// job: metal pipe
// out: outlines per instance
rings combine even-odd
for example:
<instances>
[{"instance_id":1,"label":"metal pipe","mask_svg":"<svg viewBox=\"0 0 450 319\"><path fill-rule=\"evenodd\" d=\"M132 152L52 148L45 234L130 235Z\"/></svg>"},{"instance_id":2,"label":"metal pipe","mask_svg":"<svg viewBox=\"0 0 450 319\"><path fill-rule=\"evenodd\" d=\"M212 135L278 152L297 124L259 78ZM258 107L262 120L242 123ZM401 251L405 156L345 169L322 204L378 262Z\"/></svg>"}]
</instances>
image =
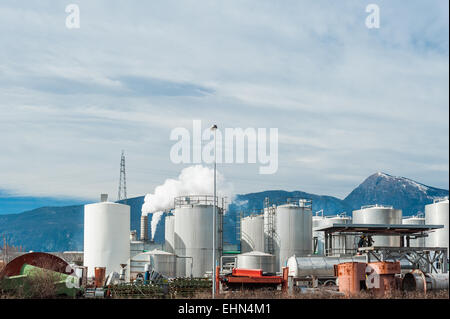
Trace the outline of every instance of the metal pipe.
<instances>
[{"instance_id":1,"label":"metal pipe","mask_svg":"<svg viewBox=\"0 0 450 319\"><path fill-rule=\"evenodd\" d=\"M424 273L418 269L414 271L406 274L402 282L402 289L408 291L421 291L426 292L430 290L449 290L449 273Z\"/></svg>"},{"instance_id":2,"label":"metal pipe","mask_svg":"<svg viewBox=\"0 0 450 319\"><path fill-rule=\"evenodd\" d=\"M216 298L215 297L216 291L216 268L217 264L216 259L216 134L217 126L213 124L212 129L214 132L214 191L213 212L213 266L212 287L212 299Z\"/></svg>"}]
</instances>

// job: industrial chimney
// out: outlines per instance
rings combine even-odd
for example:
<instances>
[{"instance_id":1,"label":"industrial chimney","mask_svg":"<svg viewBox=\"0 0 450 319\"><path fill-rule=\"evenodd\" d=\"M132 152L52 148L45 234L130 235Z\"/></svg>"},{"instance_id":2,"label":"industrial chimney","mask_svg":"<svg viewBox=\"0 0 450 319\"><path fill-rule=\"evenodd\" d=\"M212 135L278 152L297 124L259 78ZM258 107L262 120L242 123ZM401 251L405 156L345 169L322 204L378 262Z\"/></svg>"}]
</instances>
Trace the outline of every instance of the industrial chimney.
<instances>
[{"instance_id":1,"label":"industrial chimney","mask_svg":"<svg viewBox=\"0 0 450 319\"><path fill-rule=\"evenodd\" d=\"M143 241L148 241L148 215L146 214L142 214L141 217L141 224L140 235L140 239Z\"/></svg>"}]
</instances>

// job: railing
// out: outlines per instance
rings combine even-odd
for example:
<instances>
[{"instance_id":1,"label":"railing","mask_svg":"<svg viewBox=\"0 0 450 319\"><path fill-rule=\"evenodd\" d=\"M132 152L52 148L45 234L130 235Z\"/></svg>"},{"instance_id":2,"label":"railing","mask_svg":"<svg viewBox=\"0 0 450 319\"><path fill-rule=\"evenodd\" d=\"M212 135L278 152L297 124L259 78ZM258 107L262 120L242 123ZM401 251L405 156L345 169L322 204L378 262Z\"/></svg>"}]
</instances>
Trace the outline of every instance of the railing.
<instances>
[{"instance_id":1,"label":"railing","mask_svg":"<svg viewBox=\"0 0 450 319\"><path fill-rule=\"evenodd\" d=\"M184 196L179 196L174 198L174 208L186 205L201 205L199 204L206 205L215 205L220 208L224 208L225 207L226 199L224 198L219 198L217 195L214 201L214 195L188 195Z\"/></svg>"},{"instance_id":2,"label":"railing","mask_svg":"<svg viewBox=\"0 0 450 319\"><path fill-rule=\"evenodd\" d=\"M367 205L361 206L361 209L372 208L384 208L393 209L393 206L391 205L386 205L374 204L370 204L372 205Z\"/></svg>"}]
</instances>

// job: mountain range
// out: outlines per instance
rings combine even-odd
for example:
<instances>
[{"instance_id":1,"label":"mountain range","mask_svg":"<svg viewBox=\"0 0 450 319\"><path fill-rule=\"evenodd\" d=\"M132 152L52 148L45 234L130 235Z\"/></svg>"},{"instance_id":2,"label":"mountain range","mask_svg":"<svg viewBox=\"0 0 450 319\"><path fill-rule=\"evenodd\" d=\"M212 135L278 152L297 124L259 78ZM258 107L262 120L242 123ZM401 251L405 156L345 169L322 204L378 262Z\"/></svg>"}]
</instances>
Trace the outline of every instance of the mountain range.
<instances>
[{"instance_id":1,"label":"mountain range","mask_svg":"<svg viewBox=\"0 0 450 319\"><path fill-rule=\"evenodd\" d=\"M311 194L299 191L288 192L281 190L272 190L255 193L237 195L230 205L224 217L224 242L232 244L237 243L236 225L241 215L245 216L263 210L264 198L269 197L272 203L284 202L287 198L298 197L311 199L313 212L323 210L325 215L332 215L344 212L350 215L353 210L358 209L363 205L377 204L390 205L403 210L403 216L408 216L423 212L426 204L432 203L434 199L450 195L449 191L428 186L403 177L397 177L382 173L375 173L367 178L344 199L328 196ZM41 251L54 251L83 250L83 234L84 206L79 204L74 206L54 207L43 207L17 214L0 215L0 237L6 236L10 245L21 246L26 250ZM127 199L126 203L131 206L131 229L136 230L139 237L141 209L144 200L144 196L132 198ZM158 223L153 237L155 242L160 243L164 242L164 228L165 220L163 216ZM150 223L152 215L148 216Z\"/></svg>"}]
</instances>

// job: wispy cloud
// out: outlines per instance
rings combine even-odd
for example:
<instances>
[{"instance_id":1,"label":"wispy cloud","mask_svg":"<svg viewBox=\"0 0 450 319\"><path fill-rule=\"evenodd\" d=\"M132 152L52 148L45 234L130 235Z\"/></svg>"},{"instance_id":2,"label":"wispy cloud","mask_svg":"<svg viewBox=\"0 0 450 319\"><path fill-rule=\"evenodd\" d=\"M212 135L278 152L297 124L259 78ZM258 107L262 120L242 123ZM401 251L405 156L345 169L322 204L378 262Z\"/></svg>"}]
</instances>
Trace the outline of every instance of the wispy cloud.
<instances>
[{"instance_id":1,"label":"wispy cloud","mask_svg":"<svg viewBox=\"0 0 450 319\"><path fill-rule=\"evenodd\" d=\"M381 10L381 29L365 28L365 3L358 1L305 1L289 0L277 2L267 0L231 1L170 0L162 2L77 1L81 14L81 28L73 31L65 28L65 3L43 1L2 1L0 5L0 141L2 145L0 187L25 194L82 196L96 198L99 192L116 193L121 148L126 150L130 194L142 194L150 192L167 178L177 176L182 168L169 162L170 130L176 126L192 127L192 119L201 119L206 127L215 121L222 127L278 127L280 135L279 172L272 176L259 176L257 166L245 165L224 165L223 172L229 181L236 180L236 193L278 188L297 189L324 194L344 196L366 176L379 170L410 177L432 186L448 187L449 117L448 1L377 1Z\"/></svg>"}]
</instances>

